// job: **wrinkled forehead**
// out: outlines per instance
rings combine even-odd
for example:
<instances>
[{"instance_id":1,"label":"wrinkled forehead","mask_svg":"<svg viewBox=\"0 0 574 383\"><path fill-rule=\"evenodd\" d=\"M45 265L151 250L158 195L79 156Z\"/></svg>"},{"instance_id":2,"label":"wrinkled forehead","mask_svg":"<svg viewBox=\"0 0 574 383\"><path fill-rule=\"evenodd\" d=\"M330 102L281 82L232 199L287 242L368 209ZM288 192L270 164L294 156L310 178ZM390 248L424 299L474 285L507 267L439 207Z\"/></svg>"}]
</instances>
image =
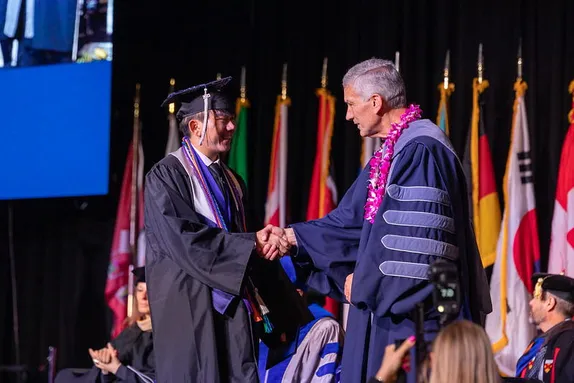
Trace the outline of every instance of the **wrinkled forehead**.
<instances>
[{"instance_id":1,"label":"wrinkled forehead","mask_svg":"<svg viewBox=\"0 0 574 383\"><path fill-rule=\"evenodd\" d=\"M353 87L349 85L343 88L344 94L344 101L347 103L356 101L361 100L361 97Z\"/></svg>"}]
</instances>

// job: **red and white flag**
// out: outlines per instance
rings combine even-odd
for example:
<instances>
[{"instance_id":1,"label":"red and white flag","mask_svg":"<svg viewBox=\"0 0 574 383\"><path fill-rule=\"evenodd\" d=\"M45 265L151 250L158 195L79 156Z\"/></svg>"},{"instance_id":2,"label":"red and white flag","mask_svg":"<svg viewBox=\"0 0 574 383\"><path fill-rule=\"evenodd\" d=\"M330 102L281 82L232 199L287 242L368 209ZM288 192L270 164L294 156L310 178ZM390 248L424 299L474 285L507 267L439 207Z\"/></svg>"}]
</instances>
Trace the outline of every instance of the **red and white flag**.
<instances>
[{"instance_id":1,"label":"red and white flag","mask_svg":"<svg viewBox=\"0 0 574 383\"><path fill-rule=\"evenodd\" d=\"M287 210L286 193L287 171L288 109L290 105L290 99L287 97L278 96L276 104L274 129L269 176L268 193L265 210L265 223L284 228L287 223Z\"/></svg>"},{"instance_id":2,"label":"red and white flag","mask_svg":"<svg viewBox=\"0 0 574 383\"><path fill-rule=\"evenodd\" d=\"M105 292L105 297L108 304L113 313L114 320L112 331L112 338L114 338L123 330L128 308L127 300L130 280L130 266L138 267L145 265L145 247L143 201L143 150L140 142L138 153L138 162L135 173L133 170L133 145L130 145L126 161L120 197L117 213ZM132 187L133 173L137 178L136 184L137 205L132 207ZM137 256L134 261L130 238L137 240ZM131 218L133 213L132 208L136 208L135 217L137 217L135 223Z\"/></svg>"},{"instance_id":3,"label":"red and white flag","mask_svg":"<svg viewBox=\"0 0 574 383\"><path fill-rule=\"evenodd\" d=\"M514 376L516 363L536 333L535 326L530 323L530 311L529 307L530 295L533 290L531 275L538 270L540 261L535 199L534 194L531 152L524 96L527 86L524 82L518 80L514 87L516 94L511 135L511 142L503 184L505 201L502 226L498 242L494 267L490 288L494 311L486 317L486 331L492 342L496 360L500 370L505 376Z\"/></svg>"},{"instance_id":4,"label":"red and white flag","mask_svg":"<svg viewBox=\"0 0 574 383\"><path fill-rule=\"evenodd\" d=\"M556 199L554 209L549 257L548 272L557 274L562 273L574 278L574 99L573 97L572 109L569 114L569 118L570 126L564 141L561 157L556 192ZM574 80L570 85L570 92L574 94Z\"/></svg>"}]
</instances>

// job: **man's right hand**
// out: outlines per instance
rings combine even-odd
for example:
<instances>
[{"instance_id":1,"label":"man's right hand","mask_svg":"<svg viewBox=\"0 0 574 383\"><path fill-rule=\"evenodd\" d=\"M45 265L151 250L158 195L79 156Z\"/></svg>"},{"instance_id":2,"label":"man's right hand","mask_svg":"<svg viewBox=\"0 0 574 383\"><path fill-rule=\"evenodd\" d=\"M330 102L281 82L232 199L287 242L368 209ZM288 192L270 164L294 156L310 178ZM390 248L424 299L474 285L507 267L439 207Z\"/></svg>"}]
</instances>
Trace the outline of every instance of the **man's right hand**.
<instances>
[{"instance_id":1,"label":"man's right hand","mask_svg":"<svg viewBox=\"0 0 574 383\"><path fill-rule=\"evenodd\" d=\"M286 238L284 229L272 225L268 225L264 228L256 233L256 249L259 255L268 260L273 260L280 256L284 255L290 250L290 245Z\"/></svg>"}]
</instances>

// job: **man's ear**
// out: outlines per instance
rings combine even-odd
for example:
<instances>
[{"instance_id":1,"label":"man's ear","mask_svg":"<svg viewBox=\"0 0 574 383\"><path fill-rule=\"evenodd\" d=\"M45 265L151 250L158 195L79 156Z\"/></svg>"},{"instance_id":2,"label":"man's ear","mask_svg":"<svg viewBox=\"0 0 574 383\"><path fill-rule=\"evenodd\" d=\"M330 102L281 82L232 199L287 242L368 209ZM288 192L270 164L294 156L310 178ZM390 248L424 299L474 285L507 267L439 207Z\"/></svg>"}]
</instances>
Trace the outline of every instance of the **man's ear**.
<instances>
[{"instance_id":1,"label":"man's ear","mask_svg":"<svg viewBox=\"0 0 574 383\"><path fill-rule=\"evenodd\" d=\"M380 95L378 94L373 94L370 99L369 101L371 105L372 108L374 108L376 113L379 113L383 111L384 107L384 101Z\"/></svg>"},{"instance_id":2,"label":"man's ear","mask_svg":"<svg viewBox=\"0 0 574 383\"><path fill-rule=\"evenodd\" d=\"M549 311L555 309L557 304L557 301L555 297L549 294L548 294L547 298L546 303L547 306Z\"/></svg>"},{"instance_id":3,"label":"man's ear","mask_svg":"<svg viewBox=\"0 0 574 383\"><path fill-rule=\"evenodd\" d=\"M190 135L195 135L196 137L200 137L201 135L201 125L202 123L197 120L191 119L188 123L188 129L190 133Z\"/></svg>"}]
</instances>

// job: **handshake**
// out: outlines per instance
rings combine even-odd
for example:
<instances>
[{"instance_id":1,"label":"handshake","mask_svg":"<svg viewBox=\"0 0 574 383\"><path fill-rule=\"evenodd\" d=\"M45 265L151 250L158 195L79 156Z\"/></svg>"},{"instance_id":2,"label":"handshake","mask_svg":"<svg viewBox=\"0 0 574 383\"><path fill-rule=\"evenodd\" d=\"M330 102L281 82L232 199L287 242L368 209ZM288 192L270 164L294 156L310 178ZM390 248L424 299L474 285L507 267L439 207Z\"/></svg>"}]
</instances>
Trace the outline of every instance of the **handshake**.
<instances>
[{"instance_id":1,"label":"handshake","mask_svg":"<svg viewBox=\"0 0 574 383\"><path fill-rule=\"evenodd\" d=\"M289 252L292 246L296 246L297 244L296 238L292 228L285 229L271 225L268 225L264 228L256 233L256 252L262 257L268 260L274 260L283 256Z\"/></svg>"}]
</instances>

